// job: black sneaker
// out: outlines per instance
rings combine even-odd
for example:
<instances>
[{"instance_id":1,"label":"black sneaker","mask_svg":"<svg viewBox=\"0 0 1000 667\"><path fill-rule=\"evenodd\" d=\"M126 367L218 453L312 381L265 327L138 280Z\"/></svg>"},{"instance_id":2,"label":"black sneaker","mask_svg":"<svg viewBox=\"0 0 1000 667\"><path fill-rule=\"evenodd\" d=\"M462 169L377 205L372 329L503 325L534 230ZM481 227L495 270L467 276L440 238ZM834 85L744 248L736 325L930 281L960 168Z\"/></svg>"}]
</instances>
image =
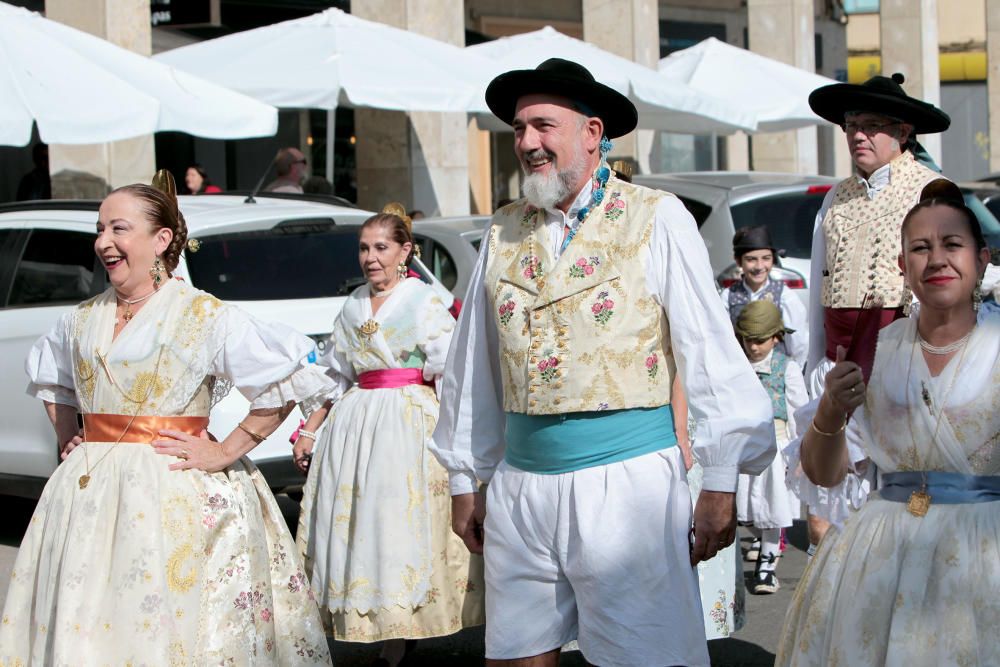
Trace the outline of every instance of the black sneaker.
<instances>
[{"instance_id":1,"label":"black sneaker","mask_svg":"<svg viewBox=\"0 0 1000 667\"><path fill-rule=\"evenodd\" d=\"M780 587L780 583L773 571L763 571L755 574L750 589L751 593L757 595L772 594L777 592Z\"/></svg>"}]
</instances>

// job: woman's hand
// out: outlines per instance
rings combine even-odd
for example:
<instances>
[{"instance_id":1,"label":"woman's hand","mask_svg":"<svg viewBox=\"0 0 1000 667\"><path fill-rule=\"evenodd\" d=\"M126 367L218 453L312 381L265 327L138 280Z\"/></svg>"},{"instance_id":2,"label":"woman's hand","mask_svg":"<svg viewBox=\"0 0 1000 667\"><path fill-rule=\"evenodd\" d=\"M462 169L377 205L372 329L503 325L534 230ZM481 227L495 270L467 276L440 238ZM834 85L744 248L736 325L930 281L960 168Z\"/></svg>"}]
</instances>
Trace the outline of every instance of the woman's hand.
<instances>
[{"instance_id":1,"label":"woman's hand","mask_svg":"<svg viewBox=\"0 0 1000 667\"><path fill-rule=\"evenodd\" d=\"M71 438L60 446L60 456L61 460L65 460L73 450L83 442L82 435L82 431Z\"/></svg>"},{"instance_id":2,"label":"woman's hand","mask_svg":"<svg viewBox=\"0 0 1000 667\"><path fill-rule=\"evenodd\" d=\"M831 415L836 413L848 415L865 402L866 387L860 366L853 362L845 360L846 350L842 346L838 346L835 366L828 372L821 407L826 403L826 412ZM839 428L840 424L835 427Z\"/></svg>"},{"instance_id":3,"label":"woman's hand","mask_svg":"<svg viewBox=\"0 0 1000 667\"><path fill-rule=\"evenodd\" d=\"M195 436L176 430L165 429L158 432L165 438L154 441L152 445L158 454L177 457L184 460L169 466L169 470L181 470L196 469L211 473L222 471L234 463L236 459L226 453L223 443L214 442L206 430L202 430L199 436Z\"/></svg>"},{"instance_id":4,"label":"woman's hand","mask_svg":"<svg viewBox=\"0 0 1000 667\"><path fill-rule=\"evenodd\" d=\"M293 447L293 459L296 466L304 475L308 472L315 443L312 437L300 433Z\"/></svg>"},{"instance_id":5,"label":"woman's hand","mask_svg":"<svg viewBox=\"0 0 1000 667\"><path fill-rule=\"evenodd\" d=\"M690 471L694 462L691 445L690 441L686 438L678 438L677 444L681 452L686 471Z\"/></svg>"}]
</instances>

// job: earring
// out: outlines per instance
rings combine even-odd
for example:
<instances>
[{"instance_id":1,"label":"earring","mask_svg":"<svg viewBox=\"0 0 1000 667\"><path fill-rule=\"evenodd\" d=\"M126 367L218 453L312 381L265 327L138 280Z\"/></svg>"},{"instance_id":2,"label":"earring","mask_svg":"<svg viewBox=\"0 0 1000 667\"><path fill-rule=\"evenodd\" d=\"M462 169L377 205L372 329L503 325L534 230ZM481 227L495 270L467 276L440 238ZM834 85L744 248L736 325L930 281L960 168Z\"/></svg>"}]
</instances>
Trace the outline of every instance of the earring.
<instances>
[{"instance_id":1,"label":"earring","mask_svg":"<svg viewBox=\"0 0 1000 667\"><path fill-rule=\"evenodd\" d=\"M974 311L978 312L982 305L982 279L976 281L977 282L972 294L972 303Z\"/></svg>"},{"instance_id":2,"label":"earring","mask_svg":"<svg viewBox=\"0 0 1000 667\"><path fill-rule=\"evenodd\" d=\"M158 289L162 282L162 277L165 272L165 269L159 257L156 257L152 266L149 272L154 284L154 288Z\"/></svg>"},{"instance_id":3,"label":"earring","mask_svg":"<svg viewBox=\"0 0 1000 667\"><path fill-rule=\"evenodd\" d=\"M399 279L403 280L407 277L408 273L408 268L406 264L402 262L398 264L396 272Z\"/></svg>"}]
</instances>

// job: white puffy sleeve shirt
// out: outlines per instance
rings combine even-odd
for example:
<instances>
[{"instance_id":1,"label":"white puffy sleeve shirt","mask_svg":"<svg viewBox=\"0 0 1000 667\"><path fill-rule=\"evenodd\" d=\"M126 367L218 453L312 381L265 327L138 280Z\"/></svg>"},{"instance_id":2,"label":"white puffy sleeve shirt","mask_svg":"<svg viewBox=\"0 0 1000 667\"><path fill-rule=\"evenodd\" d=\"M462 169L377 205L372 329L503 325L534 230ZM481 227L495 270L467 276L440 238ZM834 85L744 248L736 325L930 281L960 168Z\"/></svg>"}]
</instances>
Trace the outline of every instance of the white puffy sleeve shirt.
<instances>
[{"instance_id":1,"label":"white puffy sleeve shirt","mask_svg":"<svg viewBox=\"0 0 1000 667\"><path fill-rule=\"evenodd\" d=\"M760 474L775 454L775 441L770 401L733 335L731 323L715 289L707 251L691 215L675 197L663 197L657 207L646 262L646 286L663 307L670 325L671 346L695 425L694 450L704 469L704 490L735 492L738 473ZM503 408L498 335L484 279L489 244L483 244L451 345L442 389L440 417L430 447L441 463L450 471L452 495L475 492L478 481L488 483L504 454L505 413ZM546 213L554 253L558 258L563 226L568 221L575 221L575 209L590 196L589 188L584 189L567 215L559 211Z\"/></svg>"}]
</instances>

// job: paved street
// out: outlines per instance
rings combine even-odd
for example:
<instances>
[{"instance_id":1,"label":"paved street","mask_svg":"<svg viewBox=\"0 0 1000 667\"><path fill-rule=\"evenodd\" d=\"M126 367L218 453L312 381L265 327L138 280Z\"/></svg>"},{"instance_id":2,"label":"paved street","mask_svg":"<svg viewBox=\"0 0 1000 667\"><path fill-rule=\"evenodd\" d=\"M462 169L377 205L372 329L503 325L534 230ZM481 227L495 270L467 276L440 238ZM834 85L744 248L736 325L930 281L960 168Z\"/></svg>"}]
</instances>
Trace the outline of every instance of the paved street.
<instances>
[{"instance_id":1,"label":"paved street","mask_svg":"<svg viewBox=\"0 0 1000 667\"><path fill-rule=\"evenodd\" d=\"M805 537L804 524L800 523L790 532L790 545L777 571L783 588L777 594L769 596L747 596L747 625L732 638L710 642L712 665L730 667L759 667L772 665L784 612L805 566ZM462 667L482 664L483 646L483 633L480 627L452 637L421 642L409 665L424 667ZM0 525L0 607L5 599L9 576L22 534L28 523L34 503L24 499L0 496L4 518ZM363 667L378 653L373 647L357 644L336 643L332 648L336 667ZM278 498L289 524L295 529L298 506L291 499L283 495ZM577 651L563 655L561 666L576 667L586 665ZM747 564L747 574L751 573L752 567Z\"/></svg>"}]
</instances>

